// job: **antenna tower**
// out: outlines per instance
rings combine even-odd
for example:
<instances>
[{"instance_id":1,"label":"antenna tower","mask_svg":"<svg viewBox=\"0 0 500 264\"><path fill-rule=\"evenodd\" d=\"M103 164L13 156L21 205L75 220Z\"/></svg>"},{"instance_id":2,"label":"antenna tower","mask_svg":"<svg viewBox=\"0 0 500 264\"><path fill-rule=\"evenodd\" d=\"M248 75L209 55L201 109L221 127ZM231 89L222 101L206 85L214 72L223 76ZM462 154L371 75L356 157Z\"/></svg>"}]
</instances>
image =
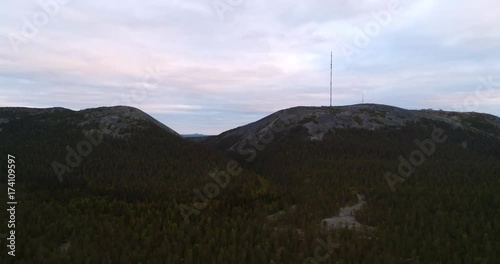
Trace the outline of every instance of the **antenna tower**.
<instances>
[{"instance_id":1,"label":"antenna tower","mask_svg":"<svg viewBox=\"0 0 500 264\"><path fill-rule=\"evenodd\" d=\"M330 73L330 108L332 105L332 84L333 68L333 54L331 51L331 56Z\"/></svg>"}]
</instances>

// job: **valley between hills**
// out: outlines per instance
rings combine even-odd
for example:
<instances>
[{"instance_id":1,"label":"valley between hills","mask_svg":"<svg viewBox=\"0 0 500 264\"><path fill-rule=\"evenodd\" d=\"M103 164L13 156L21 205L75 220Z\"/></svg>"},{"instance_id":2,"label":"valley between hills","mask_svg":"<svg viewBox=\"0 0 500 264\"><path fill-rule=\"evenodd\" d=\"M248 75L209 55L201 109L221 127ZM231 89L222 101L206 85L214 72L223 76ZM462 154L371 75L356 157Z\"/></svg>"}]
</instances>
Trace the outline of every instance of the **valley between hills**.
<instances>
[{"instance_id":1,"label":"valley between hills","mask_svg":"<svg viewBox=\"0 0 500 264\"><path fill-rule=\"evenodd\" d=\"M17 263L368 263L498 263L500 244L500 118L489 114L428 110L409 110L385 105L361 104L330 107L296 107L279 111L254 122L214 136L192 135L186 138L139 109L123 106L94 108L77 111L61 108L0 108L0 156L14 155L16 159L16 193L19 204L16 213L17 243ZM1 177L1 189L8 189L7 177ZM2 161L2 171L8 171L7 163Z\"/></svg>"}]
</instances>

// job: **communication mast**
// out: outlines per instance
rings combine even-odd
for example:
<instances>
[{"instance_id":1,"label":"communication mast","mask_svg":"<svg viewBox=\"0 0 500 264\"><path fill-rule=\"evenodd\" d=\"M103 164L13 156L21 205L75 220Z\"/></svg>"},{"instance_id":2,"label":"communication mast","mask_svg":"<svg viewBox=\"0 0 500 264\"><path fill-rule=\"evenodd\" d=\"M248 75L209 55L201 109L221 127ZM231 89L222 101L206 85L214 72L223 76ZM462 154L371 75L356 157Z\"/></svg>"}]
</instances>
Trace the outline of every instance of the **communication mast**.
<instances>
[{"instance_id":1,"label":"communication mast","mask_svg":"<svg viewBox=\"0 0 500 264\"><path fill-rule=\"evenodd\" d=\"M332 105L332 84L333 68L333 54L331 51L331 56L330 73L330 108Z\"/></svg>"}]
</instances>

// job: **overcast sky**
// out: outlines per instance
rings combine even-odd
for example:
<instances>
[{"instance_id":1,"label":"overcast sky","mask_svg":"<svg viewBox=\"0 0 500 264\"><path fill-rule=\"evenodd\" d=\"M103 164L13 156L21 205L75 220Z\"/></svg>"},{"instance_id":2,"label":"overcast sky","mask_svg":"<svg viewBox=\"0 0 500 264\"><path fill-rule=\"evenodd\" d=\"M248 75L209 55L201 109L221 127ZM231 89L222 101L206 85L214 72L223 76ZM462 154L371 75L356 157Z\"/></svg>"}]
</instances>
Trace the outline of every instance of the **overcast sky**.
<instances>
[{"instance_id":1,"label":"overcast sky","mask_svg":"<svg viewBox=\"0 0 500 264\"><path fill-rule=\"evenodd\" d=\"M400 0L310 0L304 1L266 0L143 0L139 1L111 0L34 0L16 1L0 0L0 106L54 107L59 106L76 110L101 106L126 105L138 107L180 133L195 133L214 134L252 122L280 109L301 105L321 106L329 104L330 51L333 51L333 105L360 104L363 92L366 102L393 105L410 109L432 108L436 109L486 112L500 116L500 2L496 0Z\"/></svg>"}]
</instances>

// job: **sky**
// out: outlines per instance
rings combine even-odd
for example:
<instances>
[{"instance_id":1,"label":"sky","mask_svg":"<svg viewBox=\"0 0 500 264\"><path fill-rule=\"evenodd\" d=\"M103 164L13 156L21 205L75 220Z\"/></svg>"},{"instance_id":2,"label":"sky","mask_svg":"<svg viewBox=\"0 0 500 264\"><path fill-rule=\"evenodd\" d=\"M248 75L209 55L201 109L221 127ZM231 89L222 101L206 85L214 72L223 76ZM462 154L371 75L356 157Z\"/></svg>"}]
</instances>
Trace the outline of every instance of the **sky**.
<instances>
[{"instance_id":1,"label":"sky","mask_svg":"<svg viewBox=\"0 0 500 264\"><path fill-rule=\"evenodd\" d=\"M255 121L281 109L297 106L329 106L330 86L330 51L333 58L333 105L349 105L363 102L392 105L408 109L435 109L484 112L500 116L500 2L496 0L330 0L287 1L283 0L137 0L34 0L16 1L0 0L0 106L63 107L75 110L104 106L123 105L137 107L182 134L192 133L215 134Z\"/></svg>"}]
</instances>

